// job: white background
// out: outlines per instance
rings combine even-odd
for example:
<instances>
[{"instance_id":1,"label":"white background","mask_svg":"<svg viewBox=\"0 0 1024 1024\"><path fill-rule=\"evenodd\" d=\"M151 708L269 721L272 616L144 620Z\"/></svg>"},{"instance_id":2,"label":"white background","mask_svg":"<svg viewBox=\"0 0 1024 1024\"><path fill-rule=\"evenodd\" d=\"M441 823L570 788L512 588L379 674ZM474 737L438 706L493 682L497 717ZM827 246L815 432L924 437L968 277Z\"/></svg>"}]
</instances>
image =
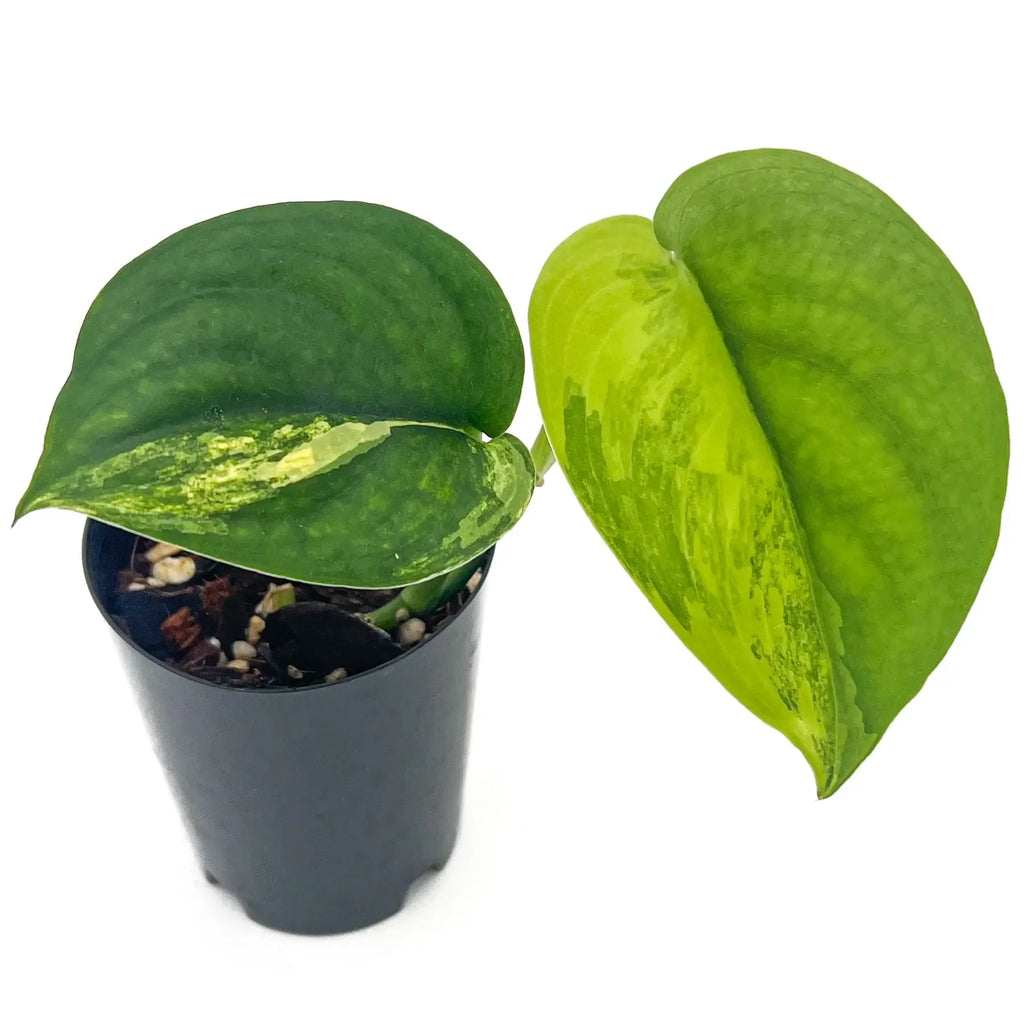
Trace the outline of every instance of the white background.
<instances>
[{"instance_id":1,"label":"white background","mask_svg":"<svg viewBox=\"0 0 1024 1024\"><path fill-rule=\"evenodd\" d=\"M489 596L461 841L447 869L421 886L398 917L358 934L314 940L262 930L201 878L78 564L80 516L37 512L3 537L3 890L1 1014L11 1021L321 1021L1021 1021L1021 915L1021 486L1012 479L1001 545L971 616L950 654L848 786L821 804L800 754L731 699L674 638L606 551L556 471L522 522L500 547ZM806 148L861 173L894 196L942 246L974 291L1014 417L1021 415L1019 51L1006 4L640 4L584 4L271 4L20 4L3 24L3 305L5 467L0 507L11 511L34 466L50 406L68 370L79 322L93 296L120 265L180 226L239 207L282 200L356 198L400 206L464 240L501 280L523 327L532 281L549 251L575 228L607 214L652 212L663 191L684 168L723 151L759 146ZM515 431L529 443L540 421L529 379Z\"/></svg>"}]
</instances>

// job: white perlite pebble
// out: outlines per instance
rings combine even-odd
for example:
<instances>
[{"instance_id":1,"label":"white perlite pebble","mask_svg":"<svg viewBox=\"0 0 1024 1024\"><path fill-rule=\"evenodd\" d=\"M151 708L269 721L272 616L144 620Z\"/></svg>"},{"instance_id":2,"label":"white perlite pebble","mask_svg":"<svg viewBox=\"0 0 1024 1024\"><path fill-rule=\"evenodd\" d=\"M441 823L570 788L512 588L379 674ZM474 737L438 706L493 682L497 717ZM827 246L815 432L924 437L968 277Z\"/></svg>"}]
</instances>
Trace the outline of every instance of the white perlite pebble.
<instances>
[{"instance_id":1,"label":"white perlite pebble","mask_svg":"<svg viewBox=\"0 0 1024 1024\"><path fill-rule=\"evenodd\" d=\"M253 615L250 619L248 625L246 639L251 644L258 644L266 624L264 619L257 615Z\"/></svg>"},{"instance_id":2,"label":"white perlite pebble","mask_svg":"<svg viewBox=\"0 0 1024 1024\"><path fill-rule=\"evenodd\" d=\"M139 581L134 581L128 584L127 590L131 592L139 592L147 589L146 583Z\"/></svg>"},{"instance_id":3,"label":"white perlite pebble","mask_svg":"<svg viewBox=\"0 0 1024 1024\"><path fill-rule=\"evenodd\" d=\"M471 595L478 589L478 588L482 579L482 570L476 570L467 583L466 586Z\"/></svg>"},{"instance_id":4,"label":"white perlite pebble","mask_svg":"<svg viewBox=\"0 0 1024 1024\"><path fill-rule=\"evenodd\" d=\"M242 672L248 672L250 667L248 661L241 659L234 659L227 662L227 663L224 667Z\"/></svg>"},{"instance_id":5,"label":"white perlite pebble","mask_svg":"<svg viewBox=\"0 0 1024 1024\"><path fill-rule=\"evenodd\" d=\"M153 564L157 563L167 557L177 555L182 549L178 546L173 545L161 542L156 544L144 553L146 560Z\"/></svg>"},{"instance_id":6,"label":"white perlite pebble","mask_svg":"<svg viewBox=\"0 0 1024 1024\"><path fill-rule=\"evenodd\" d=\"M256 658L257 654L256 648L248 642L243 640L233 642L231 650L233 658L239 660L251 660Z\"/></svg>"},{"instance_id":7,"label":"white perlite pebble","mask_svg":"<svg viewBox=\"0 0 1024 1024\"><path fill-rule=\"evenodd\" d=\"M333 670L325 676L325 682L330 683L335 682L347 677L347 671L344 667L340 667Z\"/></svg>"},{"instance_id":8,"label":"white perlite pebble","mask_svg":"<svg viewBox=\"0 0 1024 1024\"><path fill-rule=\"evenodd\" d=\"M424 620L417 618L411 618L399 625L398 634L398 639L401 644L413 644L419 642L424 636L426 632L426 626Z\"/></svg>"},{"instance_id":9,"label":"white perlite pebble","mask_svg":"<svg viewBox=\"0 0 1024 1024\"><path fill-rule=\"evenodd\" d=\"M303 675L302 671L293 665L287 665L287 674L294 679L302 679Z\"/></svg>"},{"instance_id":10,"label":"white perlite pebble","mask_svg":"<svg viewBox=\"0 0 1024 1024\"><path fill-rule=\"evenodd\" d=\"M160 585L185 583L192 579L195 574L196 568L194 560L187 556L176 557L171 556L162 559L153 565L152 576Z\"/></svg>"}]
</instances>

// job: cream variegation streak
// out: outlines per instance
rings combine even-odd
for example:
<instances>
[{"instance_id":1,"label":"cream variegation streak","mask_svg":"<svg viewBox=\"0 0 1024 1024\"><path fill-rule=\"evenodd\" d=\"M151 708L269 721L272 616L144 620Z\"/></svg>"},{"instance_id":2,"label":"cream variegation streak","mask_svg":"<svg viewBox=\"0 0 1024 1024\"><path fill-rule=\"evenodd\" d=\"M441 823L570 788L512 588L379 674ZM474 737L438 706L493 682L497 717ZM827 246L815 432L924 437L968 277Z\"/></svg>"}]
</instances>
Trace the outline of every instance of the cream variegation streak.
<instances>
[{"instance_id":1,"label":"cream variegation streak","mask_svg":"<svg viewBox=\"0 0 1024 1024\"><path fill-rule=\"evenodd\" d=\"M347 463L364 451L383 441L389 436L396 421L378 421L369 423L347 422L331 427L290 451L279 460L261 463L255 476L275 487L285 486Z\"/></svg>"},{"instance_id":2,"label":"cream variegation streak","mask_svg":"<svg viewBox=\"0 0 1024 1024\"><path fill-rule=\"evenodd\" d=\"M343 465L386 440L395 426L410 425L407 421L345 422L333 425L326 417L318 416L303 422L254 423L237 425L231 432L185 433L147 442L111 457L93 467L84 467L36 498L32 507L72 503L81 511L100 517L126 512L186 518L222 515L270 496L273 491Z\"/></svg>"},{"instance_id":3,"label":"cream variegation streak","mask_svg":"<svg viewBox=\"0 0 1024 1024\"><path fill-rule=\"evenodd\" d=\"M469 431L440 424L395 419L333 422L327 416L304 416L281 421L234 423L217 431L177 434L140 444L62 479L33 497L30 508L60 507L73 509L150 537L167 538L199 554L283 576L297 576L288 558L277 554L296 531L303 537L307 568L299 578L308 582L366 587L404 585L446 573L481 554L517 521L530 501L535 476L527 449L508 433L486 442Z\"/></svg>"},{"instance_id":4,"label":"cream variegation streak","mask_svg":"<svg viewBox=\"0 0 1024 1024\"><path fill-rule=\"evenodd\" d=\"M554 452L585 509L615 553L664 618L704 664L745 706L786 735L803 753L814 770L820 794L826 795L838 785L844 745L866 742L853 701L853 683L843 665L838 608L816 576L780 469L705 301L685 267L657 244L648 219L618 216L589 226L562 243L544 266L531 303L530 326L539 400Z\"/></svg>"},{"instance_id":5,"label":"cream variegation streak","mask_svg":"<svg viewBox=\"0 0 1024 1024\"><path fill-rule=\"evenodd\" d=\"M490 536L504 518L514 522L529 496L531 478L523 472L512 441L504 436L484 445L454 427L408 420L348 421L333 424L323 415L301 422L239 424L231 433L212 432L176 435L140 444L93 467L84 467L37 497L30 508L53 506L70 507L100 518L136 513L161 522L195 520L194 532L221 532L216 517L273 496L276 490L339 468L386 441L396 429L419 427L448 432L487 453L481 490L489 498L471 510L459 523L453 534L440 540L440 550L472 549L481 539Z\"/></svg>"}]
</instances>

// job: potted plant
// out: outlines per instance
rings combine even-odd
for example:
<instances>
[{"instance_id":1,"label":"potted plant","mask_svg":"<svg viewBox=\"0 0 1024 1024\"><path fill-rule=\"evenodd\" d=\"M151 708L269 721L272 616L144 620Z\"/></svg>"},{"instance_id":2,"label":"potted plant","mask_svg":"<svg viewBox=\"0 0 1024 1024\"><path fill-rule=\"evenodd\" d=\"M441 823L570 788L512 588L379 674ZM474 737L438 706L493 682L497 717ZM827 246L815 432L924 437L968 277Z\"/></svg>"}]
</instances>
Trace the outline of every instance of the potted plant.
<instances>
[{"instance_id":1,"label":"potted plant","mask_svg":"<svg viewBox=\"0 0 1024 1024\"><path fill-rule=\"evenodd\" d=\"M970 292L938 248L894 202L860 177L804 152L764 150L724 155L685 172L670 188L653 218L615 217L583 228L558 247L542 269L530 306L531 349L544 428L531 451L505 433L518 401L524 367L520 339L502 292L473 255L438 229L394 210L354 203L290 204L232 213L176 234L122 270L98 297L82 328L72 374L54 409L40 465L17 514L54 504L88 513L85 568L107 617L136 535L292 581L388 590L365 616L334 617L322 637L350 628L388 644L378 633L454 599L487 565L489 549L514 524L555 457L594 524L664 619L733 695L794 742L810 763L822 798L846 781L944 654L970 608L995 546L1009 459L1005 405ZM209 875L226 885L258 920L294 931L334 931L369 923L397 909L411 880L449 855L456 827L480 601L471 597L429 641L351 677L267 690L210 685L125 645L138 692ZM264 630L297 618L281 589L267 589ZM128 574L136 593L163 590Z\"/></svg>"},{"instance_id":2,"label":"potted plant","mask_svg":"<svg viewBox=\"0 0 1024 1024\"><path fill-rule=\"evenodd\" d=\"M97 296L82 325L71 374L55 405L37 470L16 514L56 505L88 514L83 555L89 586L103 613L123 638L129 673L207 876L235 894L256 921L296 932L336 932L366 925L397 911L412 880L446 861L456 838L479 625L479 600L469 592L485 576L494 542L522 515L534 488L534 471L528 449L505 431L518 405L524 368L523 344L504 295L485 267L461 243L424 221L381 205L330 202L283 204L239 211L184 229L126 265ZM359 588L373 600L362 615L336 603L336 587ZM436 610L448 605L449 621L431 637L422 636ZM305 601L295 601L295 581L305 584Z\"/></svg>"}]
</instances>

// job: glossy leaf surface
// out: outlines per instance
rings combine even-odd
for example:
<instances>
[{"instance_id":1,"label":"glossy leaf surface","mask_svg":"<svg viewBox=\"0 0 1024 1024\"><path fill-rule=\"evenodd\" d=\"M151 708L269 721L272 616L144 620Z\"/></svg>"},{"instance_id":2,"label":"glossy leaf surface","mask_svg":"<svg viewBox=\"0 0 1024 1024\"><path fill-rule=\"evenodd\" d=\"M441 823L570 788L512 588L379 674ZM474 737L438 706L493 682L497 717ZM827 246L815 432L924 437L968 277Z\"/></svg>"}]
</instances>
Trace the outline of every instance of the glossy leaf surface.
<instances>
[{"instance_id":1,"label":"glossy leaf surface","mask_svg":"<svg viewBox=\"0 0 1024 1024\"><path fill-rule=\"evenodd\" d=\"M942 657L967 614L995 547L1006 478L1008 443L1005 407L984 334L967 288L938 248L894 202L862 179L815 157L786 150L730 154L689 170L671 187L653 220L621 216L586 227L559 246L543 269L531 303L530 324L539 400L555 454L591 519L660 613L729 691L801 749L814 770L820 796L832 793L848 778Z\"/></svg>"},{"instance_id":2,"label":"glossy leaf surface","mask_svg":"<svg viewBox=\"0 0 1024 1024\"><path fill-rule=\"evenodd\" d=\"M68 507L137 532L268 573L326 584L379 587L412 583L451 569L489 548L520 516L532 494L533 473L527 449L506 431L518 404L523 374L523 347L507 302L490 273L463 245L428 223L390 208L356 202L283 204L244 210L192 226L165 240L120 271L98 296L83 323L71 375L54 408L39 466L17 514L48 506Z\"/></svg>"}]
</instances>

